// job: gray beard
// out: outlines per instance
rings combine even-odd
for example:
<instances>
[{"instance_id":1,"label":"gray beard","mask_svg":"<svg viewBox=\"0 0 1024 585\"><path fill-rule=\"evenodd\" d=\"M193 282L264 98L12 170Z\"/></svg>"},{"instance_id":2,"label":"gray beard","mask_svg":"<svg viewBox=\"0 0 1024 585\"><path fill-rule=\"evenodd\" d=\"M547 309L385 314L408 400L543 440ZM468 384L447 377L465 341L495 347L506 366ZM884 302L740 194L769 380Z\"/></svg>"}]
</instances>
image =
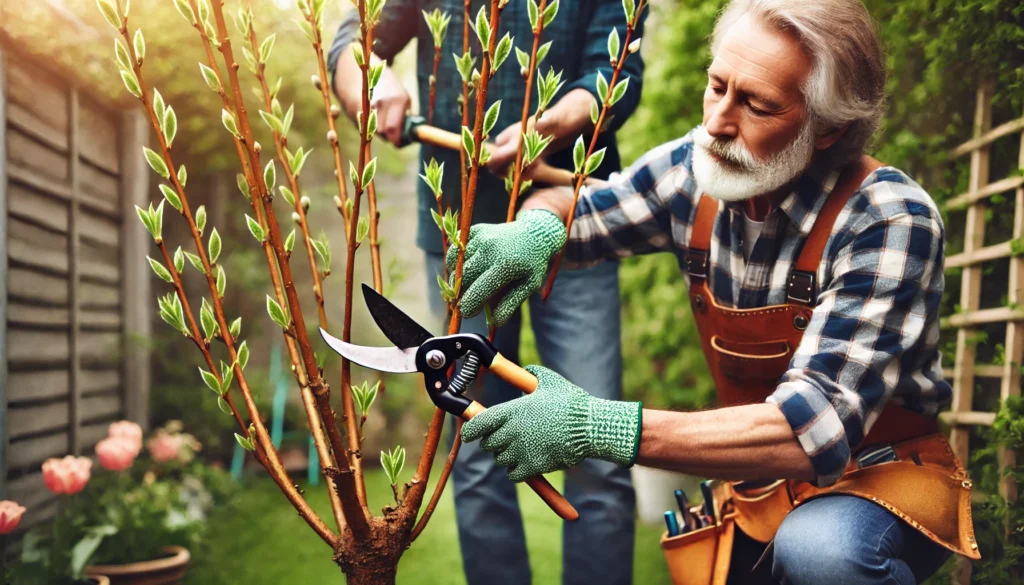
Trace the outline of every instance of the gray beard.
<instances>
[{"instance_id":1,"label":"gray beard","mask_svg":"<svg viewBox=\"0 0 1024 585\"><path fill-rule=\"evenodd\" d=\"M693 174L699 190L717 199L727 201L741 201L776 191L803 173L810 163L815 153L813 123L809 119L804 125L795 140L782 151L763 161L758 159L744 147L736 142L720 141L710 136L702 125L694 134ZM722 163L713 158L713 152L733 164Z\"/></svg>"}]
</instances>

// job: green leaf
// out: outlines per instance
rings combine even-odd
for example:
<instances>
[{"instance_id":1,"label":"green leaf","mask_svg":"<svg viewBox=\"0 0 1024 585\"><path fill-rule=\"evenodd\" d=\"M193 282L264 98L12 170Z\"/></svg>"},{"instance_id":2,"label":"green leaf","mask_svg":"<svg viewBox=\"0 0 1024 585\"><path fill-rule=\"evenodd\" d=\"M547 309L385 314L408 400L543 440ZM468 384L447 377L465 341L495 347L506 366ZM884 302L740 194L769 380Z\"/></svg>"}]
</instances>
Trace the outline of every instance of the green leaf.
<instances>
[{"instance_id":1,"label":"green leaf","mask_svg":"<svg viewBox=\"0 0 1024 585\"><path fill-rule=\"evenodd\" d=\"M246 214L245 216L248 229L255 239L262 243L264 242L266 235L264 230L256 220Z\"/></svg>"},{"instance_id":2,"label":"green leaf","mask_svg":"<svg viewBox=\"0 0 1024 585\"><path fill-rule=\"evenodd\" d=\"M601 71L598 71L597 75L596 86L597 94L599 95L602 102L608 98L608 83Z\"/></svg>"},{"instance_id":3,"label":"green leaf","mask_svg":"<svg viewBox=\"0 0 1024 585\"><path fill-rule=\"evenodd\" d=\"M607 46L609 57L612 63L614 63L618 60L620 48L621 46L618 32L616 28L613 27L608 37Z\"/></svg>"},{"instance_id":4,"label":"green leaf","mask_svg":"<svg viewBox=\"0 0 1024 585\"><path fill-rule=\"evenodd\" d=\"M154 239L158 237L155 229L153 225L152 219L149 212L141 207L136 205L135 207L139 218L147 229L151 234L154 238Z\"/></svg>"},{"instance_id":5,"label":"green leaf","mask_svg":"<svg viewBox=\"0 0 1024 585\"><path fill-rule=\"evenodd\" d=\"M95 526L89 528L84 537L77 541L71 549L70 563L71 576L75 579L80 579L83 575L83 571L97 549L101 544L104 538L117 533L117 527L108 524Z\"/></svg>"},{"instance_id":6,"label":"green leaf","mask_svg":"<svg viewBox=\"0 0 1024 585\"><path fill-rule=\"evenodd\" d=\"M293 120L294 114L294 104L293 102L285 114L282 123L283 129L282 134L286 136L289 131Z\"/></svg>"},{"instance_id":7,"label":"green leaf","mask_svg":"<svg viewBox=\"0 0 1024 585\"><path fill-rule=\"evenodd\" d=\"M267 311L273 321L283 328L287 329L289 326L290 320L285 311L277 302L268 295L267 296Z\"/></svg>"},{"instance_id":8,"label":"green leaf","mask_svg":"<svg viewBox=\"0 0 1024 585\"><path fill-rule=\"evenodd\" d=\"M543 18L543 25L545 28L549 26L558 13L559 5L559 0L554 0L554 2L548 4L544 11Z\"/></svg>"},{"instance_id":9,"label":"green leaf","mask_svg":"<svg viewBox=\"0 0 1024 585\"><path fill-rule=\"evenodd\" d=\"M179 184L184 188L187 183L187 171L184 164L179 166L177 176Z\"/></svg>"},{"instance_id":10,"label":"green leaf","mask_svg":"<svg viewBox=\"0 0 1024 585\"><path fill-rule=\"evenodd\" d=\"M359 218L357 223L356 236L356 242L360 244L367 234L369 229L368 218L364 216Z\"/></svg>"},{"instance_id":11,"label":"green leaf","mask_svg":"<svg viewBox=\"0 0 1024 585\"><path fill-rule=\"evenodd\" d=\"M196 18L194 13L186 0L174 0L175 6L180 14L191 24L195 24Z\"/></svg>"},{"instance_id":12,"label":"green leaf","mask_svg":"<svg viewBox=\"0 0 1024 585\"><path fill-rule=\"evenodd\" d=\"M539 65L544 59L548 53L552 44L552 41L548 41L550 42L545 43L538 48L537 57L537 65Z\"/></svg>"},{"instance_id":13,"label":"green leaf","mask_svg":"<svg viewBox=\"0 0 1024 585\"><path fill-rule=\"evenodd\" d=\"M122 21L112 1L113 0L97 0L97 4L101 12L108 23L116 29L120 30L123 25Z\"/></svg>"},{"instance_id":14,"label":"green leaf","mask_svg":"<svg viewBox=\"0 0 1024 585\"><path fill-rule=\"evenodd\" d=\"M196 270L205 275L205 270L201 258L197 255L187 251L184 252L186 257Z\"/></svg>"},{"instance_id":15,"label":"green leaf","mask_svg":"<svg viewBox=\"0 0 1024 585\"><path fill-rule=\"evenodd\" d=\"M233 366L230 366L223 361L220 362L221 368L221 376L222 380L220 390L220 396L224 396L229 392L231 384L233 380Z\"/></svg>"},{"instance_id":16,"label":"green leaf","mask_svg":"<svg viewBox=\"0 0 1024 585\"><path fill-rule=\"evenodd\" d=\"M141 90L138 80L133 71L122 69L120 72L121 77L126 87L133 96L140 98L142 97Z\"/></svg>"},{"instance_id":17,"label":"green leaf","mask_svg":"<svg viewBox=\"0 0 1024 585\"><path fill-rule=\"evenodd\" d=\"M215 282L215 287L217 292L218 298L223 298L226 288L226 273L222 265L218 265L217 270Z\"/></svg>"},{"instance_id":18,"label":"green leaf","mask_svg":"<svg viewBox=\"0 0 1024 585\"><path fill-rule=\"evenodd\" d=\"M284 243L284 248L286 252L291 253L294 247L296 231L294 227L287 237Z\"/></svg>"},{"instance_id":19,"label":"green leaf","mask_svg":"<svg viewBox=\"0 0 1024 585\"><path fill-rule=\"evenodd\" d=\"M247 346L247 341L242 341L237 350L237 358L239 366L243 369L245 368L249 359L250 352ZM234 337L238 334L232 334L232 337Z\"/></svg>"},{"instance_id":20,"label":"green leaf","mask_svg":"<svg viewBox=\"0 0 1024 585\"><path fill-rule=\"evenodd\" d=\"M159 188L161 192L174 209L180 212L182 211L182 203L176 191L171 187L165 184L160 184Z\"/></svg>"},{"instance_id":21,"label":"green leaf","mask_svg":"<svg viewBox=\"0 0 1024 585\"><path fill-rule=\"evenodd\" d=\"M221 238L215 226L211 233L208 245L209 261L215 264L221 252L222 246Z\"/></svg>"},{"instance_id":22,"label":"green leaf","mask_svg":"<svg viewBox=\"0 0 1024 585\"><path fill-rule=\"evenodd\" d=\"M622 0L622 3L625 17L627 22L632 22L635 11L635 5L634 0Z\"/></svg>"},{"instance_id":23,"label":"green leaf","mask_svg":"<svg viewBox=\"0 0 1024 585\"><path fill-rule=\"evenodd\" d=\"M377 86L383 70L384 64L385 63L381 62L376 65L372 66L368 70L368 83L371 90Z\"/></svg>"},{"instance_id":24,"label":"green leaf","mask_svg":"<svg viewBox=\"0 0 1024 585\"><path fill-rule=\"evenodd\" d=\"M605 154L606 148L603 148L593 153L587 160L585 165L584 174L589 176L598 168L603 161Z\"/></svg>"},{"instance_id":25,"label":"green leaf","mask_svg":"<svg viewBox=\"0 0 1024 585\"><path fill-rule=\"evenodd\" d=\"M305 163L309 159L310 153L314 150L305 151L301 146L294 156L292 163L292 169L293 175L297 176L300 174ZM376 112L374 110L373 114L375 119Z\"/></svg>"},{"instance_id":26,"label":"green leaf","mask_svg":"<svg viewBox=\"0 0 1024 585\"><path fill-rule=\"evenodd\" d=\"M435 210L431 208L430 212L433 219L438 228L443 231L443 219L441 215Z\"/></svg>"},{"instance_id":27,"label":"green leaf","mask_svg":"<svg viewBox=\"0 0 1024 585\"><path fill-rule=\"evenodd\" d=\"M150 203L150 215L153 219L154 228L156 229L156 237L160 239L162 232L163 209L164 201L161 200L154 211Z\"/></svg>"},{"instance_id":28,"label":"green leaf","mask_svg":"<svg viewBox=\"0 0 1024 585\"><path fill-rule=\"evenodd\" d=\"M259 115L267 126L274 132L279 134L283 134L283 125L280 119L270 113L260 110Z\"/></svg>"},{"instance_id":29,"label":"green leaf","mask_svg":"<svg viewBox=\"0 0 1024 585\"><path fill-rule=\"evenodd\" d=\"M613 89L611 98L609 101L609 106L612 106L624 97L628 87L629 81L628 77L617 83Z\"/></svg>"},{"instance_id":30,"label":"green leaf","mask_svg":"<svg viewBox=\"0 0 1024 585\"><path fill-rule=\"evenodd\" d=\"M488 108L485 114L483 130L484 136L488 136L490 132L496 124L500 112L501 100L498 100Z\"/></svg>"},{"instance_id":31,"label":"green leaf","mask_svg":"<svg viewBox=\"0 0 1024 585\"><path fill-rule=\"evenodd\" d=\"M525 70L529 67L529 63L530 55L524 51L517 47L515 47L516 55L518 61L521 68Z\"/></svg>"},{"instance_id":32,"label":"green leaf","mask_svg":"<svg viewBox=\"0 0 1024 585\"><path fill-rule=\"evenodd\" d=\"M252 52L247 47L243 46L242 49L243 56L250 69L252 73L256 74L258 64L256 59Z\"/></svg>"},{"instance_id":33,"label":"green leaf","mask_svg":"<svg viewBox=\"0 0 1024 585\"><path fill-rule=\"evenodd\" d=\"M207 218L207 213L204 205L200 205L197 209L194 218L195 223L197 228L200 235L204 232L206 224Z\"/></svg>"},{"instance_id":34,"label":"green leaf","mask_svg":"<svg viewBox=\"0 0 1024 585\"><path fill-rule=\"evenodd\" d=\"M167 106L163 121L163 131L167 144L168 148L170 148L175 138L178 126L176 115L172 107Z\"/></svg>"},{"instance_id":35,"label":"green leaf","mask_svg":"<svg viewBox=\"0 0 1024 585\"><path fill-rule=\"evenodd\" d=\"M598 122L600 114L600 108L599 108L596 100L591 102L590 114L590 118L595 127Z\"/></svg>"},{"instance_id":36,"label":"green leaf","mask_svg":"<svg viewBox=\"0 0 1024 585\"><path fill-rule=\"evenodd\" d=\"M350 158L349 165L350 180L353 185L359 185L359 176L352 160Z\"/></svg>"},{"instance_id":37,"label":"green leaf","mask_svg":"<svg viewBox=\"0 0 1024 585\"><path fill-rule=\"evenodd\" d=\"M366 140L371 140L375 133L378 127L378 120L377 111L373 110L368 117L367 125L367 129L365 134Z\"/></svg>"},{"instance_id":38,"label":"green leaf","mask_svg":"<svg viewBox=\"0 0 1024 585\"><path fill-rule=\"evenodd\" d=\"M471 158L474 154L475 148L475 143L471 130L466 126L462 126L462 139L463 145L466 151Z\"/></svg>"},{"instance_id":39,"label":"green leaf","mask_svg":"<svg viewBox=\"0 0 1024 585\"><path fill-rule=\"evenodd\" d=\"M513 43L512 39L507 32L498 43L495 49L491 71L492 76L496 73L498 69L508 57L511 51Z\"/></svg>"},{"instance_id":40,"label":"green leaf","mask_svg":"<svg viewBox=\"0 0 1024 585\"><path fill-rule=\"evenodd\" d=\"M236 176L236 182L238 187L240 191L247 200L251 198L249 186L246 178L243 174L239 173Z\"/></svg>"},{"instance_id":41,"label":"green leaf","mask_svg":"<svg viewBox=\"0 0 1024 585\"><path fill-rule=\"evenodd\" d=\"M264 63L267 61L272 51L276 37L276 33L270 35L260 44L259 51L260 61Z\"/></svg>"},{"instance_id":42,"label":"green leaf","mask_svg":"<svg viewBox=\"0 0 1024 585\"><path fill-rule=\"evenodd\" d=\"M489 42L492 32L487 18L487 14L484 6L481 7L475 20L475 31L481 46L485 49L489 46Z\"/></svg>"},{"instance_id":43,"label":"green leaf","mask_svg":"<svg viewBox=\"0 0 1024 585\"><path fill-rule=\"evenodd\" d=\"M120 40L115 38L115 52L116 60L119 66L119 69L127 70L131 70L132 68L131 58L127 50Z\"/></svg>"},{"instance_id":44,"label":"green leaf","mask_svg":"<svg viewBox=\"0 0 1024 585\"><path fill-rule=\"evenodd\" d=\"M231 134L237 138L241 138L236 121L233 115L225 109L222 109L222 114L221 119L224 126Z\"/></svg>"},{"instance_id":45,"label":"green leaf","mask_svg":"<svg viewBox=\"0 0 1024 585\"><path fill-rule=\"evenodd\" d=\"M377 165L377 158L375 157L366 164L363 172L361 186L362 188L366 188L374 178L375 176Z\"/></svg>"},{"instance_id":46,"label":"green leaf","mask_svg":"<svg viewBox=\"0 0 1024 585\"><path fill-rule=\"evenodd\" d=\"M152 101L153 109L155 116L158 120L163 120L165 113L166 107L164 99L158 90L154 90L154 93Z\"/></svg>"},{"instance_id":47,"label":"green leaf","mask_svg":"<svg viewBox=\"0 0 1024 585\"><path fill-rule=\"evenodd\" d=\"M273 160L270 160L264 168L263 175L268 192L272 190L276 183L276 166Z\"/></svg>"},{"instance_id":48,"label":"green leaf","mask_svg":"<svg viewBox=\"0 0 1024 585\"><path fill-rule=\"evenodd\" d=\"M204 296L202 299L202 304L200 313L202 330L206 339L212 339L216 334L218 329L218 325L214 316L212 308Z\"/></svg>"},{"instance_id":49,"label":"green leaf","mask_svg":"<svg viewBox=\"0 0 1024 585\"><path fill-rule=\"evenodd\" d=\"M166 267L161 263L147 256L147 259L156 275L167 283L173 282L172 276Z\"/></svg>"},{"instance_id":50,"label":"green leaf","mask_svg":"<svg viewBox=\"0 0 1024 585\"><path fill-rule=\"evenodd\" d=\"M215 71L211 68L203 63L199 63L201 73L205 81L212 91L220 92L222 85Z\"/></svg>"},{"instance_id":51,"label":"green leaf","mask_svg":"<svg viewBox=\"0 0 1024 585\"><path fill-rule=\"evenodd\" d=\"M179 245L173 256L173 263L176 271L180 273L184 268L184 254L182 249Z\"/></svg>"},{"instance_id":52,"label":"green leaf","mask_svg":"<svg viewBox=\"0 0 1024 585\"><path fill-rule=\"evenodd\" d=\"M233 414L229 405L225 399L222 396L218 396L217 401L219 409L226 414L230 415Z\"/></svg>"},{"instance_id":53,"label":"green leaf","mask_svg":"<svg viewBox=\"0 0 1024 585\"><path fill-rule=\"evenodd\" d=\"M529 21L531 26L531 30L536 30L539 18L539 8L535 0L528 0L527 5Z\"/></svg>"},{"instance_id":54,"label":"green leaf","mask_svg":"<svg viewBox=\"0 0 1024 585\"><path fill-rule=\"evenodd\" d=\"M199 370L201 374L202 378L204 382L207 386L209 388L219 395L220 393L220 383L215 374L211 372L207 371L200 367Z\"/></svg>"},{"instance_id":55,"label":"green leaf","mask_svg":"<svg viewBox=\"0 0 1024 585\"><path fill-rule=\"evenodd\" d=\"M242 321L242 317L237 317L229 326L229 333L232 338L237 338L240 333ZM243 342L242 346L239 347L239 355L241 355L241 349L245 346L245 342Z\"/></svg>"},{"instance_id":56,"label":"green leaf","mask_svg":"<svg viewBox=\"0 0 1024 585\"><path fill-rule=\"evenodd\" d=\"M283 185L279 187L279 189L282 195L288 204L293 207L295 206L295 195L287 186Z\"/></svg>"},{"instance_id":57,"label":"green leaf","mask_svg":"<svg viewBox=\"0 0 1024 585\"><path fill-rule=\"evenodd\" d=\"M573 149L574 173L579 174L583 168L586 154L583 136L582 135L577 138Z\"/></svg>"},{"instance_id":58,"label":"green leaf","mask_svg":"<svg viewBox=\"0 0 1024 585\"><path fill-rule=\"evenodd\" d=\"M389 452L381 451L381 463L383 467L391 485L397 485L399 475L404 467L405 459L405 450L402 446L397 446Z\"/></svg>"},{"instance_id":59,"label":"green leaf","mask_svg":"<svg viewBox=\"0 0 1024 585\"><path fill-rule=\"evenodd\" d=\"M332 259L330 244L328 239L325 233L321 233L321 236L317 239L312 239L310 243L311 243L323 262L325 272L329 273Z\"/></svg>"},{"instance_id":60,"label":"green leaf","mask_svg":"<svg viewBox=\"0 0 1024 585\"><path fill-rule=\"evenodd\" d=\"M143 150L147 161L153 170L159 175L165 179L168 179L170 175L168 168L160 154L147 147L143 146Z\"/></svg>"},{"instance_id":61,"label":"green leaf","mask_svg":"<svg viewBox=\"0 0 1024 585\"><path fill-rule=\"evenodd\" d=\"M248 439L237 433L234 433L235 438L239 445L244 449L248 451L254 452L255 451L253 443L251 439Z\"/></svg>"},{"instance_id":62,"label":"green leaf","mask_svg":"<svg viewBox=\"0 0 1024 585\"><path fill-rule=\"evenodd\" d=\"M140 64L143 60L145 55L146 47L144 37L141 29L137 29L133 37L133 42L136 59Z\"/></svg>"},{"instance_id":63,"label":"green leaf","mask_svg":"<svg viewBox=\"0 0 1024 585\"><path fill-rule=\"evenodd\" d=\"M457 68L463 81L468 83L471 79L475 59L469 51L460 56L453 53L453 57L455 60Z\"/></svg>"}]
</instances>

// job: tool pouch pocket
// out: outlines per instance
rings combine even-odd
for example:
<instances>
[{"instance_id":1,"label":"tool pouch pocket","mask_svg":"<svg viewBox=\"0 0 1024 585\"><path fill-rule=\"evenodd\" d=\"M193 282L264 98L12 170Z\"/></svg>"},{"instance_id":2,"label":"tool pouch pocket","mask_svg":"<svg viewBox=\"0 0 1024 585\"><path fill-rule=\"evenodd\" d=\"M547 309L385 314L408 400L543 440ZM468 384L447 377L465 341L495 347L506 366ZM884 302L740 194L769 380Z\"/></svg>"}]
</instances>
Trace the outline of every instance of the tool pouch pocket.
<instances>
[{"instance_id":1,"label":"tool pouch pocket","mask_svg":"<svg viewBox=\"0 0 1024 585\"><path fill-rule=\"evenodd\" d=\"M731 516L726 516L721 524L709 526L670 538L666 532L662 537L661 543L672 580L674 585L724 585L727 576L732 547L735 524Z\"/></svg>"},{"instance_id":2,"label":"tool pouch pocket","mask_svg":"<svg viewBox=\"0 0 1024 585\"><path fill-rule=\"evenodd\" d=\"M740 382L752 381L777 383L781 372L787 370L793 351L786 340L754 342L746 342L727 340L714 334L709 341L722 376Z\"/></svg>"},{"instance_id":3,"label":"tool pouch pocket","mask_svg":"<svg viewBox=\"0 0 1024 585\"><path fill-rule=\"evenodd\" d=\"M730 500L735 510L735 520L741 530L753 539L762 543L770 542L787 514L794 508L786 480L778 480L764 485L749 485L757 482L737 482L730 485L731 496Z\"/></svg>"}]
</instances>

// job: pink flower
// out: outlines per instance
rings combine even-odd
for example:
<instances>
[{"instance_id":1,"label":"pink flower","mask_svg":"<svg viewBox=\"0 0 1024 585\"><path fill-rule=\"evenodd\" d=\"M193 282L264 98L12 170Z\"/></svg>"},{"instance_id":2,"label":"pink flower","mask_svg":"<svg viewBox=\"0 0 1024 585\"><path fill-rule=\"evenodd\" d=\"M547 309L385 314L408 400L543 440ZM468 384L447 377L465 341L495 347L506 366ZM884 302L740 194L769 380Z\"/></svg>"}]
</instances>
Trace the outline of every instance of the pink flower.
<instances>
[{"instance_id":1,"label":"pink flower","mask_svg":"<svg viewBox=\"0 0 1024 585\"><path fill-rule=\"evenodd\" d=\"M42 464L43 479L45 486L53 493L59 495L68 495L80 492L89 480L91 475L92 459L85 457L76 457L69 455L61 459L53 458L47 460Z\"/></svg>"},{"instance_id":2,"label":"pink flower","mask_svg":"<svg viewBox=\"0 0 1024 585\"><path fill-rule=\"evenodd\" d=\"M109 424L108 437L120 437L130 440L135 450L133 457L138 455L142 447L143 432L140 426L136 423L129 421L120 421Z\"/></svg>"},{"instance_id":3,"label":"pink flower","mask_svg":"<svg viewBox=\"0 0 1024 585\"><path fill-rule=\"evenodd\" d=\"M132 439L120 436L111 436L102 440L96 445L95 450L101 466L106 469L112 471L120 471L130 468L139 451Z\"/></svg>"},{"instance_id":4,"label":"pink flower","mask_svg":"<svg viewBox=\"0 0 1024 585\"><path fill-rule=\"evenodd\" d=\"M15 501L5 500L0 502L0 535L5 535L10 533L17 528L22 516L27 509L19 505Z\"/></svg>"},{"instance_id":5,"label":"pink flower","mask_svg":"<svg viewBox=\"0 0 1024 585\"><path fill-rule=\"evenodd\" d=\"M154 461L161 462L167 462L178 458L183 444L181 435L175 434L170 434L161 430L157 432L148 440L147 444L150 454Z\"/></svg>"}]
</instances>

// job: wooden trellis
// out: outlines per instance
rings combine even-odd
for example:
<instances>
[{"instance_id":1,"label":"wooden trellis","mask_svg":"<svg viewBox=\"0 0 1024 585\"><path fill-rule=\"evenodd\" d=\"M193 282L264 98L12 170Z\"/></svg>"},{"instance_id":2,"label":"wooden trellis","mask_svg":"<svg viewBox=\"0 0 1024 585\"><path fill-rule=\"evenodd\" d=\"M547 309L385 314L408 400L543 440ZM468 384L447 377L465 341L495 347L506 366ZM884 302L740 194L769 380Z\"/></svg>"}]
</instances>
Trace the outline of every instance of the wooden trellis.
<instances>
[{"instance_id":1,"label":"wooden trellis","mask_svg":"<svg viewBox=\"0 0 1024 585\"><path fill-rule=\"evenodd\" d=\"M1000 400L1020 394L1021 366L1024 362L1024 257L1016 253L1013 243L1024 238L1024 178L1019 173L990 183L989 159L993 143L1000 139L1017 139L1019 143L1018 167L1024 168L1024 116L992 128L992 84L983 84L976 93L973 138L954 149L951 154L953 159L970 155L969 190L945 203L947 209L967 209L963 252L946 258L945 269L962 268L959 312L947 318L946 326L957 330L954 368L945 372L953 382L953 398L951 411L943 414L943 419L951 424L951 443L959 458L966 464L969 458L969 439L972 426L992 426L996 413L974 410L973 398L976 381L983 378L1000 380ZM986 210L992 195L1014 192L1012 240L985 246ZM980 327L991 323L1006 323L1005 356L1002 365L981 365L976 363L976 346L971 340ZM984 264L1009 258L1007 307L980 308ZM1016 498L1017 486L1008 478L1000 484L1000 493L1010 501ZM1000 453L1000 465L1013 465L1013 452ZM957 577L963 583L970 579L966 570Z\"/></svg>"}]
</instances>

